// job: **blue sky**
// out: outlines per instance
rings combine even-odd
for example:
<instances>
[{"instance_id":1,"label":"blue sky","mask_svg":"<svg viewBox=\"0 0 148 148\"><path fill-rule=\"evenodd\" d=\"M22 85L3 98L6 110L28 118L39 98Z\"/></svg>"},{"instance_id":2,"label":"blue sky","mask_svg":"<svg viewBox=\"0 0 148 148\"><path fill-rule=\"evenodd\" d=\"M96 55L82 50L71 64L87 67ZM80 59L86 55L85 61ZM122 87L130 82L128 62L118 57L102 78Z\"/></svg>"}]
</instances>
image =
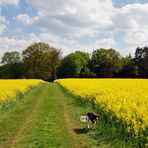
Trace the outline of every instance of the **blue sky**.
<instances>
[{"instance_id":1,"label":"blue sky","mask_svg":"<svg viewBox=\"0 0 148 148\"><path fill-rule=\"evenodd\" d=\"M40 41L50 43L48 44L57 48L61 48L63 55L79 50L91 53L94 49L103 48L113 48L120 52L124 56L130 53L134 54L136 47L141 46L148 46L148 0L74 0L29 0L0 0L0 58L7 51L12 51L16 50L20 52L32 43Z\"/></svg>"}]
</instances>

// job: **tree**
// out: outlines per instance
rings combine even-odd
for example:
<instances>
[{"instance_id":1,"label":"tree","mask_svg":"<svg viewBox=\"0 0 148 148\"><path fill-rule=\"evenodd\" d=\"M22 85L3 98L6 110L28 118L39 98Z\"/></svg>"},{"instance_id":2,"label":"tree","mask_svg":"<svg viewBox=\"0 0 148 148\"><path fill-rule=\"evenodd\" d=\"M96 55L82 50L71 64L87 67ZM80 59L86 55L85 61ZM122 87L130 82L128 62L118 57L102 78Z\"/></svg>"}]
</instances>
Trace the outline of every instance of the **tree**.
<instances>
[{"instance_id":1,"label":"tree","mask_svg":"<svg viewBox=\"0 0 148 148\"><path fill-rule=\"evenodd\" d=\"M60 50L57 49L53 47L50 47L48 44L40 42L39 43L35 43L31 45L24 50L22 54L24 63L26 64L27 70L27 78L36 78L45 80L49 81L53 81L56 77L56 70L59 63L60 57Z\"/></svg>"},{"instance_id":2,"label":"tree","mask_svg":"<svg viewBox=\"0 0 148 148\"><path fill-rule=\"evenodd\" d=\"M51 72L50 61L49 61L51 54L51 48L48 44L40 42L39 43L35 43L31 45L24 50L22 54L24 63L26 64L27 70L27 78L37 78L39 79L50 80Z\"/></svg>"},{"instance_id":3,"label":"tree","mask_svg":"<svg viewBox=\"0 0 148 148\"><path fill-rule=\"evenodd\" d=\"M135 64L133 58L130 56L126 56L128 57L123 57L122 60L122 68L117 75L119 77L129 78L138 77L139 73L138 75L138 68Z\"/></svg>"},{"instance_id":4,"label":"tree","mask_svg":"<svg viewBox=\"0 0 148 148\"><path fill-rule=\"evenodd\" d=\"M77 51L74 53L72 53L67 56L63 59L62 60L58 70L58 76L64 78L78 77L82 76L87 69L87 67L89 59L89 54L85 53L86 52Z\"/></svg>"},{"instance_id":5,"label":"tree","mask_svg":"<svg viewBox=\"0 0 148 148\"><path fill-rule=\"evenodd\" d=\"M147 78L148 78L148 46L143 48L144 58L143 63L144 63L143 67L144 65L144 77Z\"/></svg>"},{"instance_id":6,"label":"tree","mask_svg":"<svg viewBox=\"0 0 148 148\"><path fill-rule=\"evenodd\" d=\"M16 51L12 51L14 52L5 52L3 58L2 56L2 61L1 62L3 65L8 64L12 64L20 62L20 53Z\"/></svg>"},{"instance_id":7,"label":"tree","mask_svg":"<svg viewBox=\"0 0 148 148\"><path fill-rule=\"evenodd\" d=\"M51 63L50 61L51 69L51 77L50 81L53 82L57 77L57 69L60 63L60 59L61 51L58 49L54 48L50 49L52 50L51 53L50 59Z\"/></svg>"},{"instance_id":8,"label":"tree","mask_svg":"<svg viewBox=\"0 0 148 148\"><path fill-rule=\"evenodd\" d=\"M1 60L2 66L0 68L0 78L6 79L4 78L11 79L16 79L25 77L26 72L25 65L21 62L20 53L16 51L12 51L14 52L8 52L4 53L4 56L2 58L2 62Z\"/></svg>"},{"instance_id":9,"label":"tree","mask_svg":"<svg viewBox=\"0 0 148 148\"><path fill-rule=\"evenodd\" d=\"M136 50L135 55L135 59L134 60L136 64L138 67L138 69L140 77L147 78L148 78L148 47L144 47L142 48L138 47Z\"/></svg>"},{"instance_id":10,"label":"tree","mask_svg":"<svg viewBox=\"0 0 148 148\"><path fill-rule=\"evenodd\" d=\"M110 50L104 49L100 48L102 49L98 49L94 51L93 51L91 59L90 66L92 72L96 73L97 77L113 77L115 73L119 73L118 72L121 68L121 57L119 53L113 49L108 49Z\"/></svg>"}]
</instances>

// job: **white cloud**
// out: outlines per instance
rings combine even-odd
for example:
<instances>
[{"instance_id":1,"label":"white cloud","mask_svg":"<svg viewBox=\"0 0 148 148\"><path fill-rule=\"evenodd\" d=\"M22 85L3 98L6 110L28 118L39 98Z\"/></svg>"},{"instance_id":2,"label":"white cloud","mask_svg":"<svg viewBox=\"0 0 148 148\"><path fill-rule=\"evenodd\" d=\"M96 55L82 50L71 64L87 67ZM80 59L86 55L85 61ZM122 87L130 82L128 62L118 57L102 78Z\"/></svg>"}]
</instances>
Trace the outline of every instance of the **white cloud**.
<instances>
[{"instance_id":1,"label":"white cloud","mask_svg":"<svg viewBox=\"0 0 148 148\"><path fill-rule=\"evenodd\" d=\"M15 17L17 21L19 21L26 25L31 25L33 23L33 19L31 19L31 17L29 15L25 14L20 14Z\"/></svg>"},{"instance_id":2,"label":"white cloud","mask_svg":"<svg viewBox=\"0 0 148 148\"><path fill-rule=\"evenodd\" d=\"M46 17L46 13L43 11L39 11L41 12L38 12L37 16L33 17L31 17L27 14L20 14L13 18L20 22L26 25L32 25L37 22L38 22L38 20L44 17L45 15Z\"/></svg>"},{"instance_id":3,"label":"white cloud","mask_svg":"<svg viewBox=\"0 0 148 148\"><path fill-rule=\"evenodd\" d=\"M142 45L148 42L148 37L147 39L148 33L148 3L146 4L137 4L139 3L135 4L126 5L118 10L116 15L114 16L113 20L114 24L113 28L116 29L117 33L119 33L121 32L125 34L125 36L121 36L122 39L123 37L126 43L124 44L134 45Z\"/></svg>"},{"instance_id":4,"label":"white cloud","mask_svg":"<svg viewBox=\"0 0 148 148\"><path fill-rule=\"evenodd\" d=\"M127 32L126 36L125 37L125 41L129 44L137 46L143 46L148 45L148 30L142 29L138 30L138 29L134 31L131 31Z\"/></svg>"},{"instance_id":5,"label":"white cloud","mask_svg":"<svg viewBox=\"0 0 148 148\"><path fill-rule=\"evenodd\" d=\"M112 38L107 38L103 39L96 41L96 46L95 44L96 48L100 47L103 48L116 48L117 46L117 45L114 39ZM98 47L97 47L97 46L98 46Z\"/></svg>"},{"instance_id":6,"label":"white cloud","mask_svg":"<svg viewBox=\"0 0 148 148\"><path fill-rule=\"evenodd\" d=\"M38 12L36 16L32 17L27 14L20 14L15 18L19 21L27 25L32 25L38 27L41 31L45 32L49 31L54 34L59 35L67 35L71 37L81 37L85 36L89 37L96 36L102 32L105 34L109 34L107 38L111 38L116 34L120 34L121 32L125 34L125 36L121 36L127 44L134 44L132 45L138 44L139 40L141 41L140 43L145 43L145 39L147 35L148 29L148 3L142 4L137 3L135 4L129 4L124 6L120 8L115 8L113 5L112 0L92 0L77 0L76 1L70 0L64 0L60 1L56 0L44 0L44 4L39 0L29 0L29 4L37 10ZM132 36L130 35L134 35L133 40L128 38ZM142 38L139 39L138 36Z\"/></svg>"},{"instance_id":7,"label":"white cloud","mask_svg":"<svg viewBox=\"0 0 148 148\"><path fill-rule=\"evenodd\" d=\"M119 8L115 8L113 4L113 0L50 0L46 0L42 1L38 0L28 0L29 5L38 12L35 16L30 15L29 13L25 14L18 14L15 18L17 21L22 23L29 27L33 27L39 29L42 33L38 35L34 34L28 34L28 39L14 39L17 43L13 43L13 39L8 38L5 37L6 42L10 42L8 45L3 45L3 49L8 49L8 50L12 47L20 49L23 49L31 43L34 42L42 41L46 42L55 47L63 49L63 54L66 55L66 54L76 50L81 50L90 52L97 48L111 48L120 49L121 53L125 54L134 51L136 46L144 46L148 44L148 3L142 4L137 3L135 4L129 4ZM5 25L0 28L3 28L1 32L7 27L7 24L3 23ZM11 47L11 42L14 44ZM114 40L116 37L116 41Z\"/></svg>"},{"instance_id":8,"label":"white cloud","mask_svg":"<svg viewBox=\"0 0 148 148\"><path fill-rule=\"evenodd\" d=\"M38 10L38 14L34 17L31 17L26 14L21 14L16 17L17 20L25 24L29 25L33 25L38 27L43 30L49 30L54 33L64 34L76 36L82 36L86 35L91 36L97 34L98 31L112 25L112 21L111 19L115 12L115 8L114 8L111 0L93 0L93 2L90 0L64 0L60 1L56 0L44 0L44 4L42 1L36 0L29 0L29 4L33 7Z\"/></svg>"},{"instance_id":9,"label":"white cloud","mask_svg":"<svg viewBox=\"0 0 148 148\"><path fill-rule=\"evenodd\" d=\"M97 40L96 42L92 43L88 43L82 44L81 42L73 40L61 38L61 37L53 35L53 34L48 33L44 33L38 36L38 37L40 41L48 42L50 45L58 48L62 48L62 52L63 51L65 52L62 54L66 55L77 50L80 50L85 52L89 52L91 53L94 49L103 48L114 48L116 47L116 43L112 38L108 38Z\"/></svg>"},{"instance_id":10,"label":"white cloud","mask_svg":"<svg viewBox=\"0 0 148 148\"><path fill-rule=\"evenodd\" d=\"M29 35L27 39L17 39L5 37L1 37L0 40L2 43L6 43L4 44L0 44L0 56L1 58L4 53L4 52L8 51L12 51L16 50L21 52L23 50L28 46L33 43L36 42L45 42L49 44L49 45L57 48L62 49L63 55L64 56L68 54L77 50L80 50L85 52L89 52L91 53L94 49L103 48L113 48L117 45L116 44L114 40L109 38L105 39L98 40L94 43L82 44L79 42L74 40L66 39L60 37L50 33L43 33L39 35L31 34Z\"/></svg>"},{"instance_id":11,"label":"white cloud","mask_svg":"<svg viewBox=\"0 0 148 148\"><path fill-rule=\"evenodd\" d=\"M0 36L2 34L9 24L9 23L6 19L5 17L0 15Z\"/></svg>"},{"instance_id":12,"label":"white cloud","mask_svg":"<svg viewBox=\"0 0 148 148\"><path fill-rule=\"evenodd\" d=\"M21 50L22 48L23 47L28 45L27 41L24 39L17 39L5 37L0 37L0 42L5 44L1 44L0 47L1 51L10 50Z\"/></svg>"},{"instance_id":13,"label":"white cloud","mask_svg":"<svg viewBox=\"0 0 148 148\"><path fill-rule=\"evenodd\" d=\"M19 2L19 0L0 0L0 5L4 6L7 5L13 5L18 6Z\"/></svg>"},{"instance_id":14,"label":"white cloud","mask_svg":"<svg viewBox=\"0 0 148 148\"><path fill-rule=\"evenodd\" d=\"M116 29L123 31L137 30L138 29L142 27L142 28L144 27L148 28L148 4L140 4L136 3L138 4L132 4L126 5L123 7L118 9L117 13L116 14L113 18L114 26L114 28L117 27Z\"/></svg>"},{"instance_id":15,"label":"white cloud","mask_svg":"<svg viewBox=\"0 0 148 148\"><path fill-rule=\"evenodd\" d=\"M26 40L22 39L17 39L5 37L0 37L0 60L1 58L6 51L10 51L8 52L13 51L22 51L22 49L24 49L27 45L28 47L28 42Z\"/></svg>"}]
</instances>

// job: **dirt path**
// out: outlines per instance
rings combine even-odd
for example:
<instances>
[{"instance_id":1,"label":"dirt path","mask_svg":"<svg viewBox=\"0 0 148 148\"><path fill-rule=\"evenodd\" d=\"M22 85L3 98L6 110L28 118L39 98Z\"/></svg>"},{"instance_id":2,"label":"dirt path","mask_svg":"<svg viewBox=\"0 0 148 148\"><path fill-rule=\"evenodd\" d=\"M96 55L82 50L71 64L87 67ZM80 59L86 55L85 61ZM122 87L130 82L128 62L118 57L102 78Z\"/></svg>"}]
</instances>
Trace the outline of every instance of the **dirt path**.
<instances>
[{"instance_id":1,"label":"dirt path","mask_svg":"<svg viewBox=\"0 0 148 148\"><path fill-rule=\"evenodd\" d=\"M59 103L60 102L62 104L63 108L63 113L65 124L67 128L69 135L71 138L73 142L73 146L71 147L76 148L80 147L83 148L87 148L88 146L85 141L83 141L75 131L75 130L77 127L77 125L75 123L73 118L70 113L69 108L69 107L65 98L65 95L58 84L54 83L53 85L55 92L54 90L55 94L55 95Z\"/></svg>"},{"instance_id":2,"label":"dirt path","mask_svg":"<svg viewBox=\"0 0 148 148\"><path fill-rule=\"evenodd\" d=\"M43 90L42 92L38 92L38 94L33 98L34 100L31 105L32 107L32 109L28 116L26 116L26 117L23 121L19 128L18 129L17 133L15 134L14 138L11 143L11 147L10 145L11 148L16 148L17 143L22 140L25 135L25 132L30 123L33 121L34 115L35 115L38 108L38 107L41 103L44 98L44 97L48 90L46 89L48 88L47 85L45 85L43 86ZM35 98L37 99L34 99Z\"/></svg>"}]
</instances>

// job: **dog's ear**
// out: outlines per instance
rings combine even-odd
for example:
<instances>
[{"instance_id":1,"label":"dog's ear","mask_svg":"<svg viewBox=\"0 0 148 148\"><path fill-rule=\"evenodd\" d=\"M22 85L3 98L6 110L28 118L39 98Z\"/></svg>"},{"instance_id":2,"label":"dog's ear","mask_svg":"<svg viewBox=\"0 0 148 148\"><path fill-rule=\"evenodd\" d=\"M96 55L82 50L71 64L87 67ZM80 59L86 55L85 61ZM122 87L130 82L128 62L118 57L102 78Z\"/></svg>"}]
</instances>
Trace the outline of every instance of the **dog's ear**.
<instances>
[{"instance_id":1,"label":"dog's ear","mask_svg":"<svg viewBox=\"0 0 148 148\"><path fill-rule=\"evenodd\" d=\"M89 112L88 111L87 116L90 116L92 114Z\"/></svg>"}]
</instances>

